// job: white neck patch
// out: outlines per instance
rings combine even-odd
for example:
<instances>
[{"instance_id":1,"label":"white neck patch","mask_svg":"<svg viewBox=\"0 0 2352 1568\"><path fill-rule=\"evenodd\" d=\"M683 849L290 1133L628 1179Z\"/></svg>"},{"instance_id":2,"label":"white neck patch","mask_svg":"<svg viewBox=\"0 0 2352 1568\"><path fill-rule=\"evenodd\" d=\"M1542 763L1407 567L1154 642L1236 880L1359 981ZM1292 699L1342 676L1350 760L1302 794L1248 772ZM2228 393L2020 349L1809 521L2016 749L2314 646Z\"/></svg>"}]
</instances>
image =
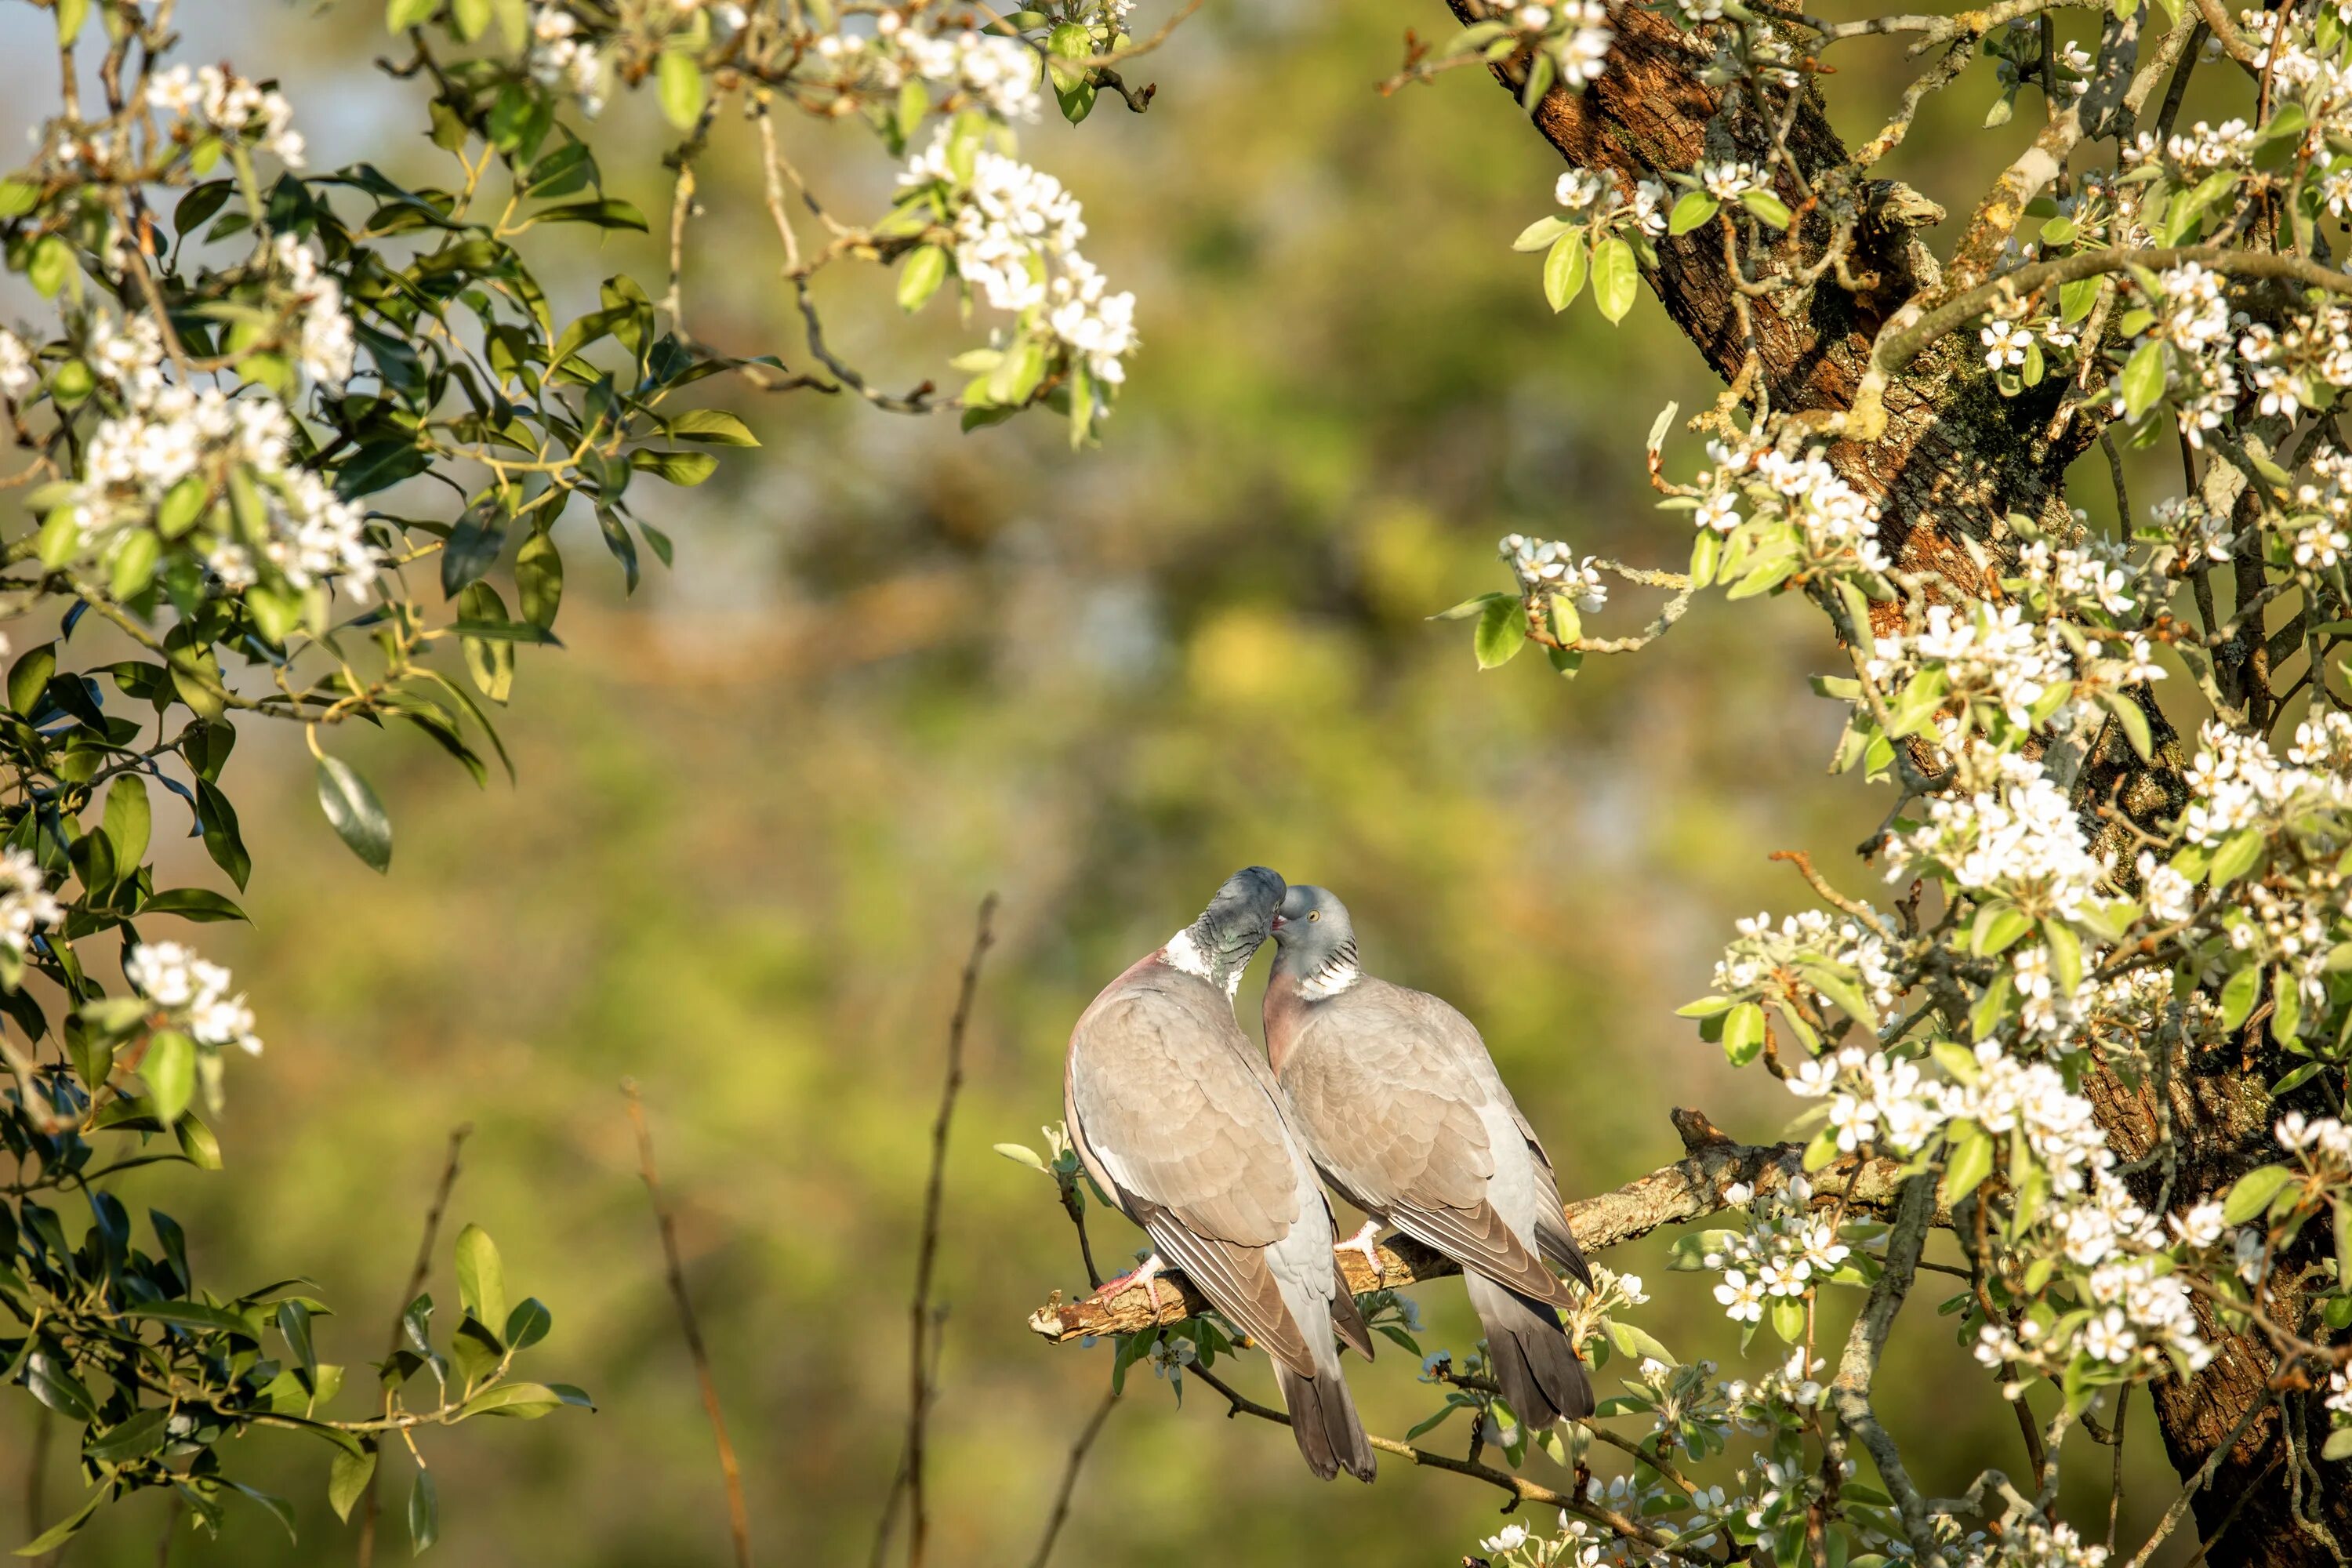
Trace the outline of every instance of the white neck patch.
<instances>
[{"instance_id":1,"label":"white neck patch","mask_svg":"<svg viewBox=\"0 0 2352 1568\"><path fill-rule=\"evenodd\" d=\"M1328 965L1316 974L1299 982L1298 990L1307 1000L1322 1000L1339 994L1353 986L1361 977L1360 968L1353 962L1341 962Z\"/></svg>"},{"instance_id":2,"label":"white neck patch","mask_svg":"<svg viewBox=\"0 0 2352 1568\"><path fill-rule=\"evenodd\" d=\"M1180 972L1214 983L1212 965L1202 952L1188 928L1178 932L1167 942L1162 951L1163 961ZM1222 985L1230 1001L1237 993L1241 978L1241 971L1237 968Z\"/></svg>"}]
</instances>

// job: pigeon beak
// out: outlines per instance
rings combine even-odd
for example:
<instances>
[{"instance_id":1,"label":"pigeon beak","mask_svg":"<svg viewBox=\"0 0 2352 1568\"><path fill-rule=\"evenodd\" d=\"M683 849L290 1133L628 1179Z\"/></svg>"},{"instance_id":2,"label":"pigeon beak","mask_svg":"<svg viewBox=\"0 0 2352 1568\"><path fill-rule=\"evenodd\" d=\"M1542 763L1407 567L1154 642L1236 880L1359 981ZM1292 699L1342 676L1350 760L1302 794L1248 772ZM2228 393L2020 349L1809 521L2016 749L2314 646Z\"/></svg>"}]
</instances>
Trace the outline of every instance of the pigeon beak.
<instances>
[{"instance_id":1,"label":"pigeon beak","mask_svg":"<svg viewBox=\"0 0 2352 1568\"><path fill-rule=\"evenodd\" d=\"M1287 923L1285 918L1277 913L1272 917L1270 930L1275 932L1278 932L1284 930Z\"/></svg>"}]
</instances>

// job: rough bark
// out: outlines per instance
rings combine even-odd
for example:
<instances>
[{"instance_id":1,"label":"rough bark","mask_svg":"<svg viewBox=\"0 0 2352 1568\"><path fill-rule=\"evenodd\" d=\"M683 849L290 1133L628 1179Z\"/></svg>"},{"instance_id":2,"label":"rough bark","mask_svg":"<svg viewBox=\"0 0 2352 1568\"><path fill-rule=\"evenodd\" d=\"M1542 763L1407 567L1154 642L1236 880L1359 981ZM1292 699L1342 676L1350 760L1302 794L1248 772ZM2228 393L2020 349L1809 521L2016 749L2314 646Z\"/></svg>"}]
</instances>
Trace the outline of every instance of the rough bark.
<instances>
[{"instance_id":1,"label":"rough bark","mask_svg":"<svg viewBox=\"0 0 2352 1568\"><path fill-rule=\"evenodd\" d=\"M1809 77L1786 139L1811 195L1782 176L1778 192L1800 217L1786 244L1800 260L1817 255L1837 216L1859 217L1850 269L1866 288L1851 292L1830 279L1811 289L1747 299L1748 325L1718 225L1658 242L1659 263L1647 278L1672 319L1727 382L1739 375L1751 353L1774 408L1790 414L1842 412L1851 405L1879 328L1915 294L1935 301L1934 266L1909 229L1930 206L1859 169L1828 122ZM2012 399L2000 396L1967 334L1953 333L1929 347L1895 375L1885 398L1889 419L1876 440L1836 442L1829 454L1844 478L1881 503L1881 538L1900 571L1941 578L1936 591L1957 598L1998 596L1998 566L2014 549L2005 517L2021 512L2063 534L2065 469L2098 434L2096 405L2057 421L2063 377ZM1612 15L1618 37L1605 73L1580 96L1556 88L1533 108L1532 124L1571 163L1639 179L1728 156L1765 166L1775 128L1739 88L1718 91L1697 79L1702 58L1669 20L1629 5ZM2282 1068L2251 1047L2179 1062L2168 1079L2168 1114L2153 1085L2131 1087L2101 1074L2086 1085L2113 1147L2128 1161L2168 1140L2172 1153L2141 1174L2147 1202L2163 1196L2175 1212L2276 1155L2267 1131L2278 1111L2263 1087ZM2195 1506L2207 1540L2235 1506L2238 1517L2209 1554L2220 1567L2317 1568L2338 1555L2293 1512L2294 1461L2284 1460L2277 1411L2257 1419ZM2254 1401L2269 1397L2273 1357L2259 1337L2227 1333L2208 1316L2204 1328L2221 1352L2191 1383L2161 1382L2153 1392L2169 1457L2184 1477L2199 1470ZM2180 742L2150 701L2156 761L2143 764L2110 721L2076 781L2076 801L2105 851L2121 850L2127 837L2118 816L2152 826L2175 816L2185 799ZM2314 1444L2303 1489L2338 1542L2352 1542L2352 1467L2317 1463ZM2304 1303L2291 1291L2275 1300L2273 1316L2299 1325ZM1479 0L1447 0L1460 21L1484 15ZM1496 74L1517 94L1507 66Z\"/></svg>"}]
</instances>

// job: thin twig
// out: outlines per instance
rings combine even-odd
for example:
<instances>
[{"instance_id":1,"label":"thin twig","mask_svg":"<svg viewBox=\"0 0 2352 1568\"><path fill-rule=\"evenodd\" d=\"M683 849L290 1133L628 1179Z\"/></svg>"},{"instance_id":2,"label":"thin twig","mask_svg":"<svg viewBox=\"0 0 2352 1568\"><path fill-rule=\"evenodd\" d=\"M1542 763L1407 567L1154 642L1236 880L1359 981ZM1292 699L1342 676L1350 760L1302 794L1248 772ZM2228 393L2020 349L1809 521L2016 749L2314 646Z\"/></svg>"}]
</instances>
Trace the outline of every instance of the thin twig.
<instances>
[{"instance_id":1,"label":"thin twig","mask_svg":"<svg viewBox=\"0 0 2352 1568\"><path fill-rule=\"evenodd\" d=\"M1053 1549L1068 1515L1079 1471L1091 1447L1120 1395L1115 1393L1107 1394L1072 1447L1039 1547L1032 1560L1031 1568L1047 1568Z\"/></svg>"},{"instance_id":2,"label":"thin twig","mask_svg":"<svg viewBox=\"0 0 2352 1568\"><path fill-rule=\"evenodd\" d=\"M2233 1452L2256 1418L2272 1405L2274 1396L2267 1394L2252 1402L2227 1436L2214 1448L2205 1464L2183 1487L2155 1530L2130 1561L2126 1568L2146 1568L2146 1564L2187 1514L2195 1496L2210 1485L2223 1462Z\"/></svg>"},{"instance_id":3,"label":"thin twig","mask_svg":"<svg viewBox=\"0 0 2352 1568\"><path fill-rule=\"evenodd\" d=\"M931 1132L931 1154L909 1310L908 1415L899 1468L890 1487L877 1527L872 1560L878 1563L885 1555L902 1495L907 1500L909 1526L908 1568L920 1568L928 1544L929 1521L925 1487L925 1467L929 1411L936 1393L933 1371L937 1362L936 1311L931 1300L944 1195L945 1166L954 1112L964 1079L964 1044L982 962L994 940L992 923L998 900L992 891L982 900L948 1032L945 1075Z\"/></svg>"},{"instance_id":4,"label":"thin twig","mask_svg":"<svg viewBox=\"0 0 2352 1568\"><path fill-rule=\"evenodd\" d=\"M666 1262L667 1284L679 1314L682 1331L696 1372L701 1397L713 1433L727 1495L734 1559L738 1568L750 1568L752 1563L748 1516L738 1460L727 1430L707 1352L684 1278L673 1216L663 1197L651 1137L636 1083L627 1079L623 1086L639 1152L641 1172L656 1217Z\"/></svg>"},{"instance_id":5,"label":"thin twig","mask_svg":"<svg viewBox=\"0 0 2352 1568\"><path fill-rule=\"evenodd\" d=\"M417 1250L404 1289L395 1307L386 1356L391 1357L400 1350L405 1310L422 1291L429 1272L438 1235L459 1171L462 1147L474 1130L472 1122L459 1124L449 1134L443 1168L427 1211ZM371 1472L364 1497L356 1558L359 1568L370 1568L373 1557L376 1522L381 1506L377 1488L381 1468Z\"/></svg>"}]
</instances>

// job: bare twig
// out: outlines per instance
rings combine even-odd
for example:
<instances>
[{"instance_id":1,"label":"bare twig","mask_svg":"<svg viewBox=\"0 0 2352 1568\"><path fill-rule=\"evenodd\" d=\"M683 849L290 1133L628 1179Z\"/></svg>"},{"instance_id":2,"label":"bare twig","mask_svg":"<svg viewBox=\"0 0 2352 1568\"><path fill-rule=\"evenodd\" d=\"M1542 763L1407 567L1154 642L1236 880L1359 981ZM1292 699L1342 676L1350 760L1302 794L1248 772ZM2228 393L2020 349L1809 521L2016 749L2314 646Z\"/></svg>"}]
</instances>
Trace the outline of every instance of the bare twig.
<instances>
[{"instance_id":1,"label":"bare twig","mask_svg":"<svg viewBox=\"0 0 2352 1568\"><path fill-rule=\"evenodd\" d=\"M748 1516L739 1465L725 1424L706 1347L685 1281L672 1214L663 1198L651 1137L637 1085L629 1079L623 1086L638 1149L641 1172L655 1215L666 1262L667 1284L678 1311L681 1328L696 1373L704 1407L713 1432L727 1495L734 1558L738 1568L750 1568L752 1563Z\"/></svg>"},{"instance_id":2,"label":"bare twig","mask_svg":"<svg viewBox=\"0 0 2352 1568\"><path fill-rule=\"evenodd\" d=\"M1564 1494L1522 1476L1470 1459L1456 1458L1384 1436L1367 1436L1371 1447L1420 1467L1439 1469L1486 1482L1513 1496L1512 1507L1527 1501L1555 1508L1609 1530L1625 1539L1706 1568L1718 1568L1712 1558L1694 1548L1680 1545L1660 1531L1586 1497ZM1228 1415L1247 1415L1279 1425L1291 1425L1287 1414L1247 1398L1210 1372L1194 1365L1187 1373L1215 1390L1229 1402Z\"/></svg>"},{"instance_id":3,"label":"bare twig","mask_svg":"<svg viewBox=\"0 0 2352 1568\"><path fill-rule=\"evenodd\" d=\"M925 1487L925 1465L929 1412L936 1393L937 1314L931 1297L941 1225L946 1161L955 1109L963 1083L964 1044L982 962L994 939L992 926L998 899L991 892L979 905L973 939L961 979L957 1000L949 1026L944 1081L931 1132L931 1161L927 1183L915 1279L909 1305L909 1401L907 1431L898 1471L891 1485L877 1528L873 1561L882 1561L902 1495L906 1500L909 1527L908 1568L920 1568L928 1544L929 1521Z\"/></svg>"},{"instance_id":4,"label":"bare twig","mask_svg":"<svg viewBox=\"0 0 2352 1568\"><path fill-rule=\"evenodd\" d=\"M2272 1397L2253 1400L2226 1437L2215 1447L2205 1464L2183 1487L2153 1532L2131 1560L2126 1568L2143 1568L2186 1515L2195 1496L2209 1486L2223 1462L2233 1452L2256 1418L2273 1403Z\"/></svg>"},{"instance_id":5,"label":"bare twig","mask_svg":"<svg viewBox=\"0 0 2352 1568\"><path fill-rule=\"evenodd\" d=\"M469 1121L454 1128L448 1137L443 1167L427 1210L418 1247L404 1289L395 1306L386 1355L395 1354L400 1347L406 1308L420 1295L428 1276L438 1235L459 1172L461 1149L475 1129ZM378 1489L379 1469L371 1472L363 1501L356 1559L360 1568L370 1568L373 1556L376 1523L380 1509Z\"/></svg>"},{"instance_id":6,"label":"bare twig","mask_svg":"<svg viewBox=\"0 0 2352 1568\"><path fill-rule=\"evenodd\" d=\"M1032 1561L1031 1568L1047 1568L1051 1554L1068 1515L1078 1475L1087 1454L1119 1397L1117 1393L1107 1394L1078 1436L1070 1451L1041 1542Z\"/></svg>"}]
</instances>

